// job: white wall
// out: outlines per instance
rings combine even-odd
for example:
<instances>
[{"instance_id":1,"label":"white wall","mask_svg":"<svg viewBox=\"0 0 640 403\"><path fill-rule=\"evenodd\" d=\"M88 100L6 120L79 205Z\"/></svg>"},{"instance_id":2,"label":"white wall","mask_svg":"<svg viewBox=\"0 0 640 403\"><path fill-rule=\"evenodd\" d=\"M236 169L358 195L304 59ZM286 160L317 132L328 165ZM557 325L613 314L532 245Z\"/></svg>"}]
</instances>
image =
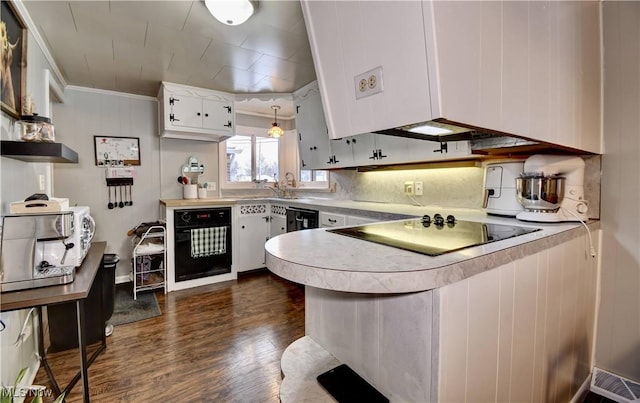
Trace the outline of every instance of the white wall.
<instances>
[{"instance_id":1,"label":"white wall","mask_svg":"<svg viewBox=\"0 0 640 403\"><path fill-rule=\"evenodd\" d=\"M69 198L71 205L85 205L89 206L97 228L94 240L107 241L107 252L116 253L122 258L117 270L117 275L127 275L130 268L129 259L132 246L126 232L140 222L158 220L158 201L160 194L160 178L158 174L160 157L156 124L157 104L154 98L132 96L110 92L98 92L86 89L68 87L65 91L65 104L54 104L55 122L57 141L61 142L78 152L79 164L56 164L54 170L54 196ZM95 166L94 135L136 137L140 139L141 165L136 167L137 175L132 188L133 206L108 210L107 205L109 200L105 177L105 168Z\"/></svg>"},{"instance_id":2,"label":"white wall","mask_svg":"<svg viewBox=\"0 0 640 403\"><path fill-rule=\"evenodd\" d=\"M604 9L605 86L604 97L604 139L605 153L602 160L603 173L602 188L602 226L604 235L602 256L601 301L598 324L596 356L596 366L635 380L640 381L640 162L638 156L640 152L640 2L613 2L607 1L603 3Z\"/></svg>"}]
</instances>

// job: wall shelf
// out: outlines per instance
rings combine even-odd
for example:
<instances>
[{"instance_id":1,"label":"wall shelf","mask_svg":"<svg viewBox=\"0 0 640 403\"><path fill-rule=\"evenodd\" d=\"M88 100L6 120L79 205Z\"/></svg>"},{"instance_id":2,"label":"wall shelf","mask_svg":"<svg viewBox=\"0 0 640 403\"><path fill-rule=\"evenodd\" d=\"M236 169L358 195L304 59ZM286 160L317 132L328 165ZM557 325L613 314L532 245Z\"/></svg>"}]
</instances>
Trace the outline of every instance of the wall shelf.
<instances>
[{"instance_id":1,"label":"wall shelf","mask_svg":"<svg viewBox=\"0 0 640 403\"><path fill-rule=\"evenodd\" d=\"M0 155L4 157L10 158L26 162L39 162L62 163L78 163L78 154L73 150L61 143L34 142L4 141L0 141Z\"/></svg>"}]
</instances>

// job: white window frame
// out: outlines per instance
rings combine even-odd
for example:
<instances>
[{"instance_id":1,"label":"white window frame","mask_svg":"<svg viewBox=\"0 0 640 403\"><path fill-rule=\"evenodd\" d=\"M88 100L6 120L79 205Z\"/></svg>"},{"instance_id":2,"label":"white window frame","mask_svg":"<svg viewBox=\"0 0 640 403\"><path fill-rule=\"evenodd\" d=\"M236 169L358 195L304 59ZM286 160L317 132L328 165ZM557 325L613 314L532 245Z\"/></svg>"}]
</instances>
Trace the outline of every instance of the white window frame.
<instances>
[{"instance_id":1,"label":"white window frame","mask_svg":"<svg viewBox=\"0 0 640 403\"><path fill-rule=\"evenodd\" d=\"M226 141L224 141L219 143L219 159L218 157L221 189L255 189L257 186L253 180L248 182L229 182L227 176L227 152ZM261 129L247 126L236 126L236 135L251 137L251 136L260 137L268 137L265 130L265 135L259 135ZM281 177L282 167L282 163L281 159L282 153L282 142L279 141L278 150L279 148L278 165L279 169L278 176ZM251 151L252 153L252 158L255 158L257 150L256 149L256 143L252 141ZM255 180L256 172L256 167L252 163L252 176ZM268 181L267 184L273 185L274 181Z\"/></svg>"},{"instance_id":2,"label":"white window frame","mask_svg":"<svg viewBox=\"0 0 640 403\"><path fill-rule=\"evenodd\" d=\"M278 180L285 178L286 172L295 172L295 179L298 184L297 188L302 191L308 190L321 191L328 191L330 186L330 178L331 172L327 171L328 177L328 181L320 181L304 182L300 181L301 166L298 147L297 137L297 130L285 130L285 135L279 139L279 164ZM228 182L226 173L227 169L226 141L219 142L219 170L221 189L232 190L245 189L245 190L258 188L254 182ZM236 134L243 136L267 137L266 130L259 128L244 126L236 126ZM255 141L252 145L252 156L255 156ZM274 183L273 180L266 183L273 188ZM259 135L262 131L264 130L265 136ZM256 173L252 172L253 177Z\"/></svg>"}]
</instances>

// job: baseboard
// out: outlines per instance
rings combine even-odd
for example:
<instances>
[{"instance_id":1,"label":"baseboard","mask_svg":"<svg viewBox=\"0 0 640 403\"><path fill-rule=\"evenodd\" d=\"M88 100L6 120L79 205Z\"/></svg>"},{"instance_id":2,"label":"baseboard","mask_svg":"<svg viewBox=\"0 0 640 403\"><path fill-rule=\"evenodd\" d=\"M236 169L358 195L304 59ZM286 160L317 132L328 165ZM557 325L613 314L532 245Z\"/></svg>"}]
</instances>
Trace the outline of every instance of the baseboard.
<instances>
[{"instance_id":1,"label":"baseboard","mask_svg":"<svg viewBox=\"0 0 640 403\"><path fill-rule=\"evenodd\" d=\"M116 284L126 283L131 281L130 275L124 275L122 276L117 276L116 279Z\"/></svg>"},{"instance_id":2,"label":"baseboard","mask_svg":"<svg viewBox=\"0 0 640 403\"><path fill-rule=\"evenodd\" d=\"M590 389L591 379L592 374L589 374L575 394L570 401L570 403L578 403L583 402Z\"/></svg>"}]
</instances>

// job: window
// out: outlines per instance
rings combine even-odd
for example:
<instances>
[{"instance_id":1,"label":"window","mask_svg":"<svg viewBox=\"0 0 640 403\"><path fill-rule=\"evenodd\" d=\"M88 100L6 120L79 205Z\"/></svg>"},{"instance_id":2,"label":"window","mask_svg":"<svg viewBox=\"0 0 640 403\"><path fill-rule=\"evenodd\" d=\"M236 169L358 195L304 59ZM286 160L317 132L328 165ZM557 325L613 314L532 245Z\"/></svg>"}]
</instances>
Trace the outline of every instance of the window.
<instances>
[{"instance_id":1,"label":"window","mask_svg":"<svg viewBox=\"0 0 640 403\"><path fill-rule=\"evenodd\" d=\"M253 135L237 135L230 138L225 141L226 169L226 183L249 183L255 180L265 180L272 182L276 180L279 170L279 143L278 139Z\"/></svg>"},{"instance_id":2,"label":"window","mask_svg":"<svg viewBox=\"0 0 640 403\"><path fill-rule=\"evenodd\" d=\"M300 181L305 182L328 182L328 171L320 170L300 170Z\"/></svg>"},{"instance_id":3,"label":"window","mask_svg":"<svg viewBox=\"0 0 640 403\"><path fill-rule=\"evenodd\" d=\"M284 136L278 139L267 137L264 128L245 126L236 126L236 135L224 141L219 144L219 166L221 186L224 189L256 189L256 181L265 180L271 183L284 179L286 172L293 172L298 186L302 189L329 189L329 171L317 170L301 170L299 166L298 143L295 130L287 130Z\"/></svg>"}]
</instances>

